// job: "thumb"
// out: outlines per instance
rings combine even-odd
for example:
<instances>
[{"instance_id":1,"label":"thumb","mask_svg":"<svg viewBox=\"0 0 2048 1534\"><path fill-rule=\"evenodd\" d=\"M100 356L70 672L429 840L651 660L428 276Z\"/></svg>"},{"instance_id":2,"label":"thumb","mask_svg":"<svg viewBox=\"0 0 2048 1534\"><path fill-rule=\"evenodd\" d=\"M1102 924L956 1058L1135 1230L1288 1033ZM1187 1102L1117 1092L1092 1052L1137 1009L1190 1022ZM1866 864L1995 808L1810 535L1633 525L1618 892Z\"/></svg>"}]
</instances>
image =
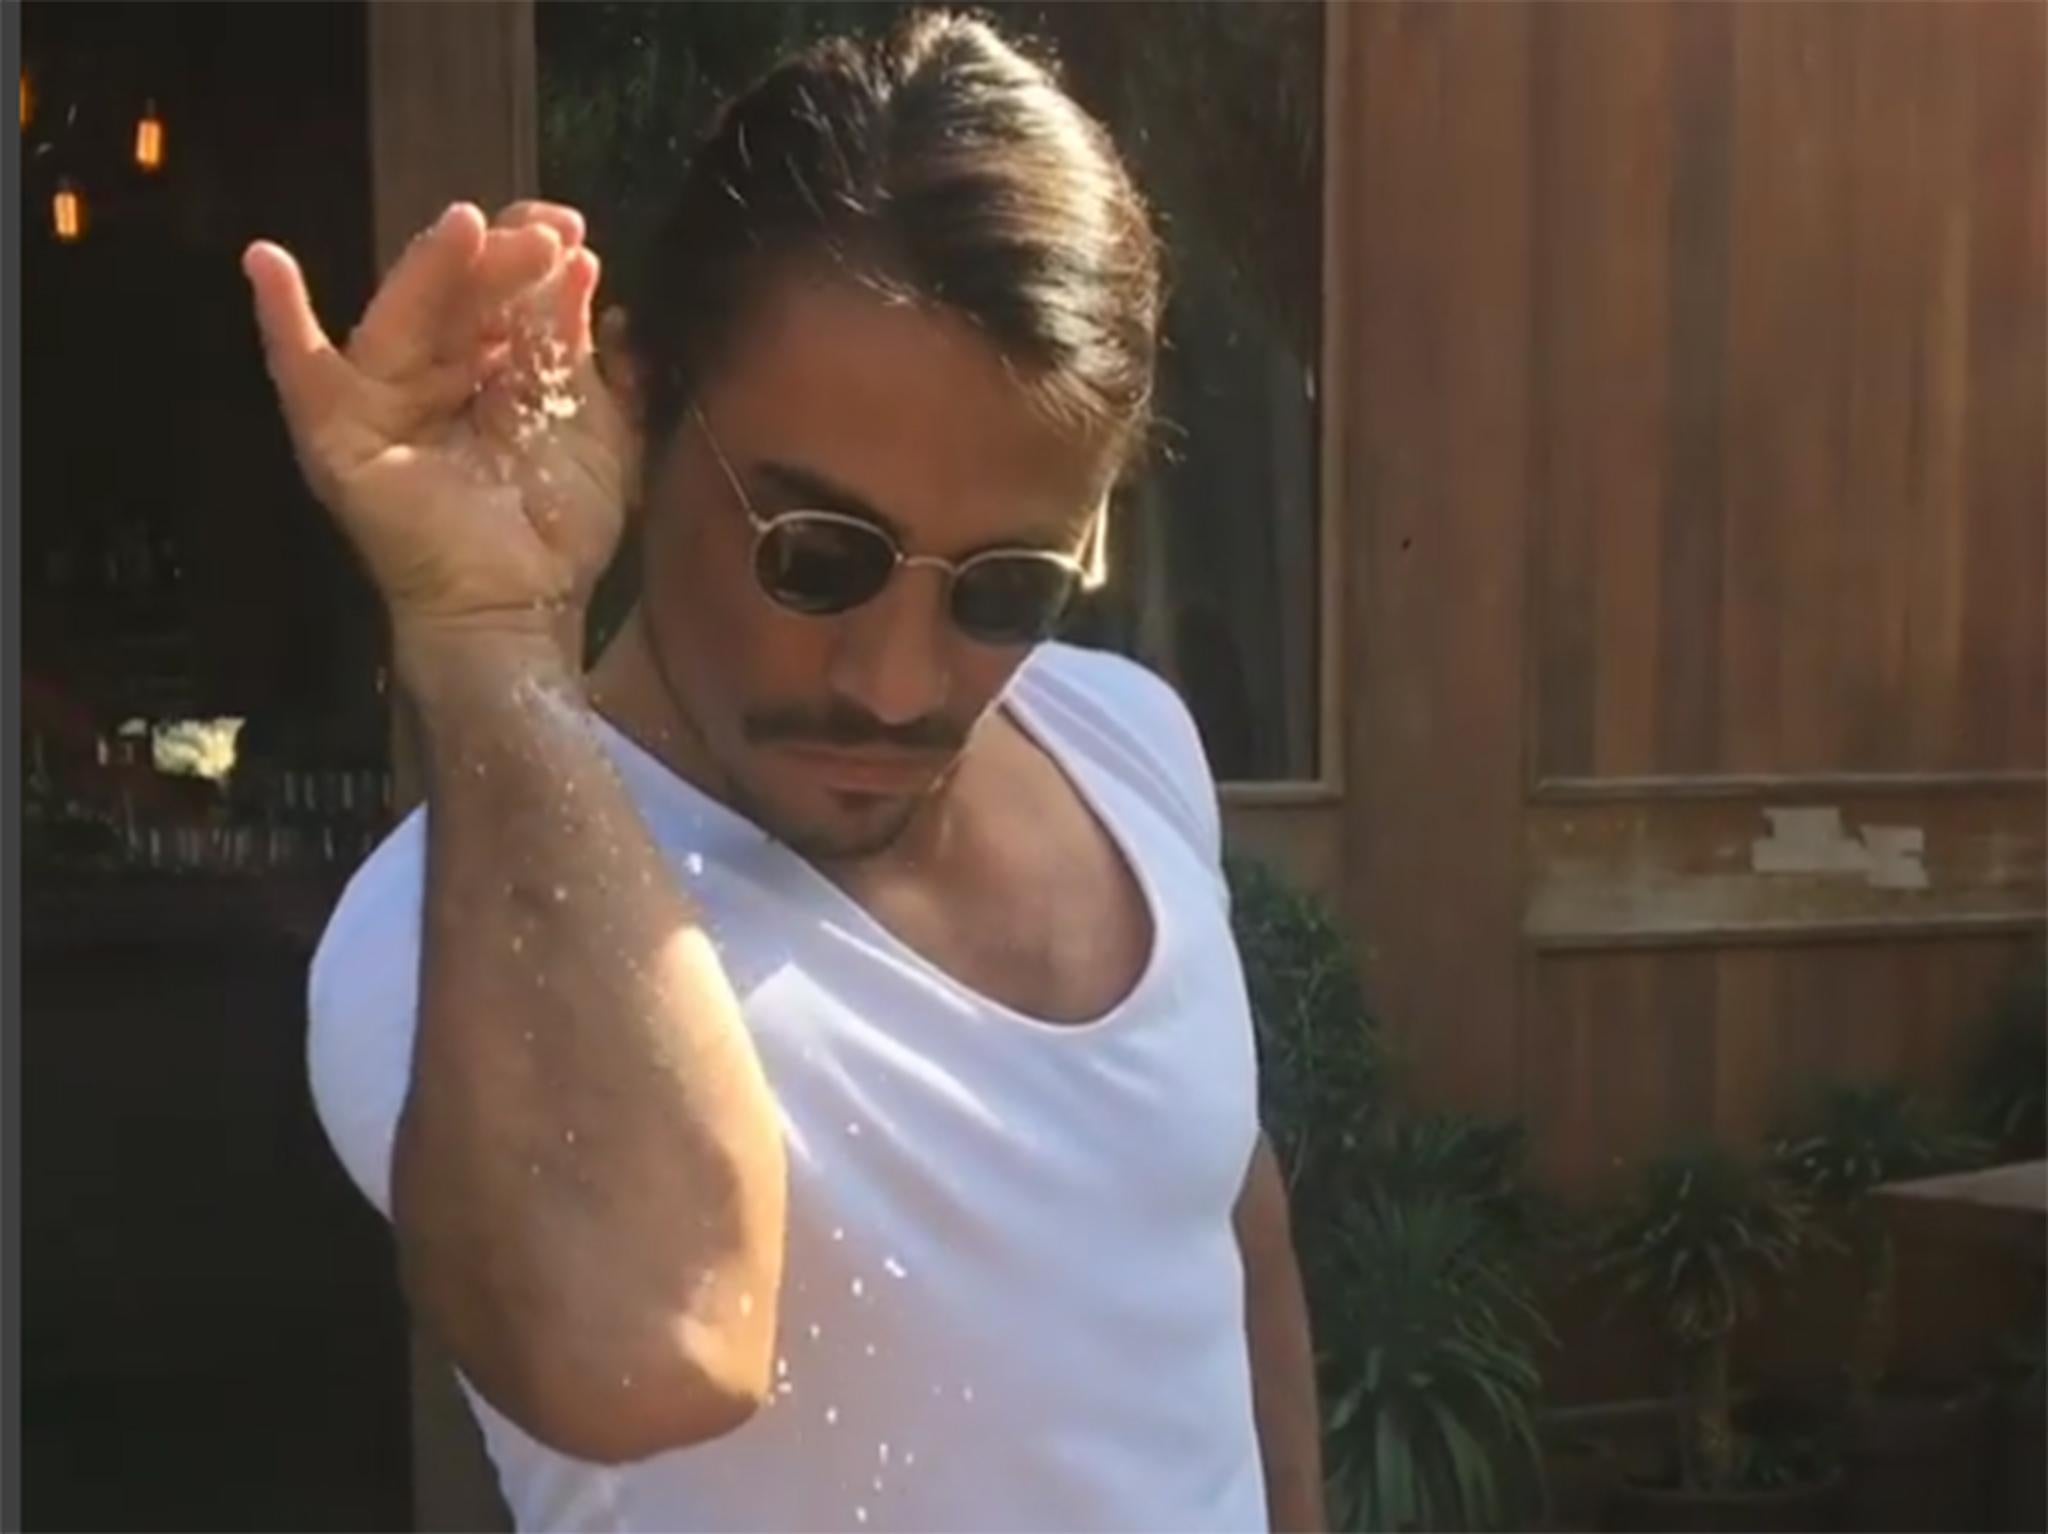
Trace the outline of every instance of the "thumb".
<instances>
[{"instance_id":1,"label":"thumb","mask_svg":"<svg viewBox=\"0 0 2048 1534\"><path fill-rule=\"evenodd\" d=\"M313 310L305 280L297 261L282 246L262 240L247 247L241 265L252 288L255 312L268 368L288 415L301 419L317 413L347 367L324 332Z\"/></svg>"}]
</instances>

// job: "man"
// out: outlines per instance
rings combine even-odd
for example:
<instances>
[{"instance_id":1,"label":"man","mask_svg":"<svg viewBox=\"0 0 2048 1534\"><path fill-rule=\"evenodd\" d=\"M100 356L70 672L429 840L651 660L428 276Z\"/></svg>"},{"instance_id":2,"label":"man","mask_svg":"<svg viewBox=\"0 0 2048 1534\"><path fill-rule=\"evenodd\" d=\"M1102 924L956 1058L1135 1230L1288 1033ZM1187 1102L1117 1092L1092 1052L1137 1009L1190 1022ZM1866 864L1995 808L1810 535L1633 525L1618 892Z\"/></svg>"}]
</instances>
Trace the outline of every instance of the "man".
<instances>
[{"instance_id":1,"label":"man","mask_svg":"<svg viewBox=\"0 0 2048 1534\"><path fill-rule=\"evenodd\" d=\"M308 478L357 546L391 611L395 669L418 730L428 801L361 870L330 924L311 976L311 1068L323 1122L362 1189L393 1218L409 1303L457 1361L521 1527L620 1529L1313 1528L1321 1518L1313 1369L1281 1182L1256 1127L1254 1050L1220 871L1216 799L1191 722L1169 690L1131 662L1043 642L1074 589L1101 578L1105 504L1145 431L1161 294L1147 211L1099 126L983 23L926 12L876 44L830 43L791 59L729 108L689 171L628 319L591 336L597 262L571 209L451 210L399 260L342 352L322 336L292 258L260 243L246 257L269 362ZM577 651L583 607L630 514L645 569L638 609L587 676Z\"/></svg>"}]
</instances>

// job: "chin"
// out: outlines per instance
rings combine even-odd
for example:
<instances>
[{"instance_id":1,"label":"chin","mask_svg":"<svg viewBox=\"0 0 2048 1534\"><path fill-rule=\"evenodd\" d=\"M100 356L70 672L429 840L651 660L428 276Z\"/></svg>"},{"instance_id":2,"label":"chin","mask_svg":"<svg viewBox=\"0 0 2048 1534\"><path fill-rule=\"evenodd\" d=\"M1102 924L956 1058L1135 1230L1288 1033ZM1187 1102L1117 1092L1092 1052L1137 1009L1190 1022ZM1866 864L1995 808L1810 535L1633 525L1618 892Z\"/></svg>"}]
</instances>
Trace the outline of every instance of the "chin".
<instances>
[{"instance_id":1,"label":"chin","mask_svg":"<svg viewBox=\"0 0 2048 1534\"><path fill-rule=\"evenodd\" d=\"M803 857L823 861L854 861L886 851L908 828L922 802L923 795L879 795L806 785L800 789L781 793L759 792L741 795L740 809L754 822Z\"/></svg>"},{"instance_id":2,"label":"chin","mask_svg":"<svg viewBox=\"0 0 2048 1534\"><path fill-rule=\"evenodd\" d=\"M834 792L830 797L845 806L841 813L794 818L775 832L787 845L805 857L831 861L853 861L882 854L900 838L914 816L918 801L895 798L877 799Z\"/></svg>"}]
</instances>

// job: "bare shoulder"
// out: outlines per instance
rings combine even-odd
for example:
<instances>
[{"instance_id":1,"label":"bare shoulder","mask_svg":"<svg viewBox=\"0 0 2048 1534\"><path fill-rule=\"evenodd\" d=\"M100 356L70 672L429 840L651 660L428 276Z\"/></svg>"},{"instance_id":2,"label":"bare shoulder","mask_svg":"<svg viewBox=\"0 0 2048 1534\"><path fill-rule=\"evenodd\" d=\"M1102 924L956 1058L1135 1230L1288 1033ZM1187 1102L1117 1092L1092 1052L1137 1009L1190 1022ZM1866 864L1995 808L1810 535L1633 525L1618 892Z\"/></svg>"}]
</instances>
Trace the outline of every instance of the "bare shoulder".
<instances>
[{"instance_id":1,"label":"bare shoulder","mask_svg":"<svg viewBox=\"0 0 2048 1534\"><path fill-rule=\"evenodd\" d=\"M1029 711L1046 717L1181 822L1206 857L1219 856L1221 827L1214 780L1196 723L1179 694L1165 679L1139 662L1118 653L1055 643L1042 646L1017 680L1016 695Z\"/></svg>"}]
</instances>

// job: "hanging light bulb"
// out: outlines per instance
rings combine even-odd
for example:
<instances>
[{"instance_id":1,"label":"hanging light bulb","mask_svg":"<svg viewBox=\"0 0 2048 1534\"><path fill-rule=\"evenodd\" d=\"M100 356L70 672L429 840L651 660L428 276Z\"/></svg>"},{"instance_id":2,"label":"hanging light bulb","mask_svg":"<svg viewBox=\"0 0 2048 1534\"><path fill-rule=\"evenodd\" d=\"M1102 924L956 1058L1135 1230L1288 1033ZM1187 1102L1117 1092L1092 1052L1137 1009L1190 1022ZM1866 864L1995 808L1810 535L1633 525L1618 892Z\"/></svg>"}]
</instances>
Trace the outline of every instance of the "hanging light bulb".
<instances>
[{"instance_id":1,"label":"hanging light bulb","mask_svg":"<svg viewBox=\"0 0 2048 1534\"><path fill-rule=\"evenodd\" d=\"M30 126L34 117L35 100L33 80L25 68L21 73L20 82L20 124L24 133Z\"/></svg>"},{"instance_id":2,"label":"hanging light bulb","mask_svg":"<svg viewBox=\"0 0 2048 1534\"><path fill-rule=\"evenodd\" d=\"M163 123L152 100L146 104L144 113L137 123L134 152L135 163L145 171L153 173L163 167L165 140Z\"/></svg>"},{"instance_id":3,"label":"hanging light bulb","mask_svg":"<svg viewBox=\"0 0 2048 1534\"><path fill-rule=\"evenodd\" d=\"M84 236L85 210L84 199L74 183L67 178L61 182L53 200L53 225L56 238L62 243L75 243Z\"/></svg>"}]
</instances>

